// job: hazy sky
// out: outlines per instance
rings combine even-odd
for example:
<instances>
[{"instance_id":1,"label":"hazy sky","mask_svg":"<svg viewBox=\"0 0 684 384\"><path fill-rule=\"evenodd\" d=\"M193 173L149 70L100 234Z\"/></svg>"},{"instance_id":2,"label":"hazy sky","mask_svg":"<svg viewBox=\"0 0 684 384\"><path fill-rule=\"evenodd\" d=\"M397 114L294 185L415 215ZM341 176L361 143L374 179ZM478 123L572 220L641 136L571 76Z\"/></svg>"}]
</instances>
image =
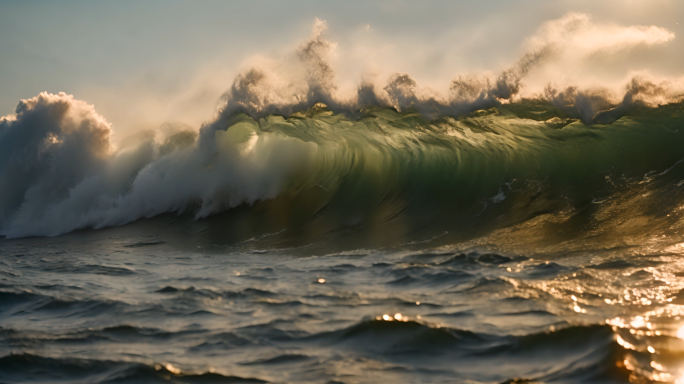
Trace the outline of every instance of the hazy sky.
<instances>
[{"instance_id":1,"label":"hazy sky","mask_svg":"<svg viewBox=\"0 0 684 384\"><path fill-rule=\"evenodd\" d=\"M372 1L180 1L164 0L70 1L21 1L0 1L0 115L11 113L19 99L33 96L42 91L70 93L95 105L99 112L116 126L130 123L133 115L155 109L168 115L176 95L191 92L196 103L211 104L199 113L210 111L218 89L229 89L231 77L254 55L277 56L289 52L308 36L315 18L327 21L329 38L344 48L363 46L372 53L386 55L382 65L410 74L419 81L434 83L460 72L472 70L498 70L510 64L523 52L525 41L546 21L558 18L571 11L586 13L595 21L623 25L656 25L674 33L676 38L645 59L643 65L664 75L680 75L684 56L684 0L564 0ZM197 97L199 83L212 85L203 97Z\"/></svg>"}]
</instances>

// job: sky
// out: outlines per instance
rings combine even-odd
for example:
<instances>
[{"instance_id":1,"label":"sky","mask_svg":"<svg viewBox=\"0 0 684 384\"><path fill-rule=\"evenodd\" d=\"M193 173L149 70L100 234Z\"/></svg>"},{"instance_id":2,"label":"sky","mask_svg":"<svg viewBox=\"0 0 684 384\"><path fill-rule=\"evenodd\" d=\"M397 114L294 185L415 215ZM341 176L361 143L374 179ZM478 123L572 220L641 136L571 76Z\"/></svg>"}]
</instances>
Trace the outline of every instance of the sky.
<instances>
[{"instance_id":1,"label":"sky","mask_svg":"<svg viewBox=\"0 0 684 384\"><path fill-rule=\"evenodd\" d=\"M233 77L257 58L286 56L308 38L316 18L327 23L327 38L338 44L337 73L340 79L354 79L373 71L410 73L419 83L439 88L456 74L477 71L500 71L515 62L543 24L572 12L587 14L595 24L627 26L658 26L675 37L652 49L637 52L628 58L631 71L647 70L659 76L681 76L684 59L684 2L677 0L556 0L401 1L397 0L363 1L214 1L210 0L186 1L165 0L129 1L5 1L0 2L0 115L12 113L19 100L32 97L43 91L68 93L91 104L113 125L115 132L149 128L168 120L178 120L194 126L210 119L221 93L230 88ZM603 66L607 77L621 65L619 56Z\"/></svg>"}]
</instances>

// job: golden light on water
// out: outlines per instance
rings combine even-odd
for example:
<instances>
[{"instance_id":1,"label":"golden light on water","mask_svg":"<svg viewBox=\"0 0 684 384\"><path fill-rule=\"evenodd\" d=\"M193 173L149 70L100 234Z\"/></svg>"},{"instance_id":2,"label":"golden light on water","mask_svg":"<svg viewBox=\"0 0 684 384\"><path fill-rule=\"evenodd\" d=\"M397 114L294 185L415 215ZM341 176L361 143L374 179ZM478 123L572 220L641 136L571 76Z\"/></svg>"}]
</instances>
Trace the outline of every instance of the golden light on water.
<instances>
[{"instance_id":1,"label":"golden light on water","mask_svg":"<svg viewBox=\"0 0 684 384\"><path fill-rule=\"evenodd\" d=\"M408 322L410 317L406 316L405 316L400 313L395 313L393 316L389 314L383 314L382 316L378 316L377 315L376 320L381 321L381 320L386 321L397 321ZM417 317L416 315L416 319L422 318L418 315Z\"/></svg>"},{"instance_id":2,"label":"golden light on water","mask_svg":"<svg viewBox=\"0 0 684 384\"><path fill-rule=\"evenodd\" d=\"M168 363L163 366L167 370L172 373L177 375L181 373L182 372L181 369L178 368L173 366L172 364ZM157 364L156 366L155 364L155 369L160 370L162 366L161 366Z\"/></svg>"},{"instance_id":3,"label":"golden light on water","mask_svg":"<svg viewBox=\"0 0 684 384\"><path fill-rule=\"evenodd\" d=\"M625 349L636 350L635 346L628 342L623 339L618 335L616 339L617 343Z\"/></svg>"},{"instance_id":4,"label":"golden light on water","mask_svg":"<svg viewBox=\"0 0 684 384\"><path fill-rule=\"evenodd\" d=\"M651 340L659 344L651 345L649 337L670 335L684 341L684 324L680 324L677 328L669 330L658 330L659 319L668 318L679 321L682 313L679 305L669 305L659 311L650 311L641 316L635 316L631 319L619 318L609 319L605 322L612 326L616 333L615 340L624 350L647 353L651 356L648 362L644 362L637 359L629 352L622 363L626 369L632 372L633 378L646 378L651 382L658 382L680 384L684 384L684 372L681 362L670 360L672 341L662 345L661 339ZM627 341L627 337L621 336L620 332L628 331L630 335L634 335L635 339Z\"/></svg>"},{"instance_id":5,"label":"golden light on water","mask_svg":"<svg viewBox=\"0 0 684 384\"><path fill-rule=\"evenodd\" d=\"M684 340L684 325L682 325L678 330L676 334L677 338Z\"/></svg>"},{"instance_id":6,"label":"golden light on water","mask_svg":"<svg viewBox=\"0 0 684 384\"><path fill-rule=\"evenodd\" d=\"M636 318L629 324L634 328L642 328L646 326L646 322L643 317L639 316L634 317Z\"/></svg>"}]
</instances>

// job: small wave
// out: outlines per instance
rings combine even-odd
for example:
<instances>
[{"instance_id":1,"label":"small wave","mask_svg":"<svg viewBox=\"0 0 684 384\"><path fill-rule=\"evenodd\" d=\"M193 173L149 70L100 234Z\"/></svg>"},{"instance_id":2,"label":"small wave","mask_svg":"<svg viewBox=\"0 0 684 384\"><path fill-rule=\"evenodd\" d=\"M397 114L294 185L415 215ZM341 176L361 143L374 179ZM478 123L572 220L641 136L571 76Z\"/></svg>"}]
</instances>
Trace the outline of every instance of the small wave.
<instances>
[{"instance_id":1,"label":"small wave","mask_svg":"<svg viewBox=\"0 0 684 384\"><path fill-rule=\"evenodd\" d=\"M190 348L189 351L196 353L215 352L219 352L232 349L243 348L251 345L255 345L252 341L246 338L230 332L223 332L211 335L211 341L205 341Z\"/></svg>"},{"instance_id":2,"label":"small wave","mask_svg":"<svg viewBox=\"0 0 684 384\"><path fill-rule=\"evenodd\" d=\"M438 317L459 318L469 318L477 316L470 310L465 310L467 311L463 311L444 313L432 313L424 316L427 317Z\"/></svg>"},{"instance_id":3,"label":"small wave","mask_svg":"<svg viewBox=\"0 0 684 384\"><path fill-rule=\"evenodd\" d=\"M190 297L196 296L197 297L216 298L220 297L229 299L250 298L273 298L278 296L278 294L270 291L254 288L247 288L237 291L222 291L206 288L196 288L192 286L182 288L178 288L171 286L167 286L155 291L156 293L173 294Z\"/></svg>"},{"instance_id":4,"label":"small wave","mask_svg":"<svg viewBox=\"0 0 684 384\"><path fill-rule=\"evenodd\" d=\"M588 268L602 270L609 270L613 269L620 270L626 270L630 268L636 266L633 264L626 260L615 260L613 261L608 261L598 264L590 265L586 267Z\"/></svg>"},{"instance_id":5,"label":"small wave","mask_svg":"<svg viewBox=\"0 0 684 384\"><path fill-rule=\"evenodd\" d=\"M616 368L616 363L622 359L621 350L614 340L614 334L609 326L569 326L562 329L521 336L498 336L472 332L411 321L395 321L369 320L339 331L308 336L304 340L314 340L319 343L329 344L335 348L349 349L376 359L380 357L388 362L398 363L410 360L414 369L424 369L434 366L456 366L461 374L469 370L467 365L472 364L479 368L470 373L479 380L505 382L507 373L512 377L526 377L529 382L547 382L559 378L573 377L578 382L598 383L611 382L623 382L629 374L625 369ZM498 374L491 376L480 369L497 361L505 361L514 364L498 370Z\"/></svg>"},{"instance_id":6,"label":"small wave","mask_svg":"<svg viewBox=\"0 0 684 384\"><path fill-rule=\"evenodd\" d=\"M241 363L244 365L265 365L288 364L294 364L306 362L312 359L312 357L306 355L296 354L285 354L274 357L247 362Z\"/></svg>"},{"instance_id":7,"label":"small wave","mask_svg":"<svg viewBox=\"0 0 684 384\"><path fill-rule=\"evenodd\" d=\"M129 248L133 248L146 247L164 244L166 242L160 241L150 241L148 242L138 242L131 244L124 245L123 247Z\"/></svg>"},{"instance_id":8,"label":"small wave","mask_svg":"<svg viewBox=\"0 0 684 384\"><path fill-rule=\"evenodd\" d=\"M169 364L161 364L147 365L142 363L68 358L52 358L29 354L13 354L0 357L0 369L3 381L10 383L19 383L28 381L48 381L104 383L127 382L166 383L195 384L204 383L266 383L266 381L253 378L245 378L208 372L202 373L185 372Z\"/></svg>"},{"instance_id":9,"label":"small wave","mask_svg":"<svg viewBox=\"0 0 684 384\"><path fill-rule=\"evenodd\" d=\"M281 341L279 342L294 341L309 336L310 333L297 327L288 321L279 320L275 320L268 323L245 326L238 329L239 333L254 340L261 340L266 342Z\"/></svg>"},{"instance_id":10,"label":"small wave","mask_svg":"<svg viewBox=\"0 0 684 384\"><path fill-rule=\"evenodd\" d=\"M44 270L62 273L77 273L90 274L114 276L121 276L139 274L144 274L147 272L141 271L135 271L128 268L102 265L77 265L68 263L70 264L57 264L43 267Z\"/></svg>"},{"instance_id":11,"label":"small wave","mask_svg":"<svg viewBox=\"0 0 684 384\"><path fill-rule=\"evenodd\" d=\"M474 275L461 271L456 271L434 272L429 269L417 271L413 271L405 269L393 271L394 275L402 276L387 283L389 285L400 287L405 286L413 286L417 285L432 286L456 286L472 279Z\"/></svg>"},{"instance_id":12,"label":"small wave","mask_svg":"<svg viewBox=\"0 0 684 384\"><path fill-rule=\"evenodd\" d=\"M27 292L18 292L0 291L0 308L3 312L7 312L16 307L37 301L44 296Z\"/></svg>"},{"instance_id":13,"label":"small wave","mask_svg":"<svg viewBox=\"0 0 684 384\"><path fill-rule=\"evenodd\" d=\"M465 254L458 254L446 260L437 263L438 266L446 266L455 267L463 269L480 269L481 265L477 262L476 257L470 257Z\"/></svg>"},{"instance_id":14,"label":"small wave","mask_svg":"<svg viewBox=\"0 0 684 384\"><path fill-rule=\"evenodd\" d=\"M558 264L554 262L546 262L529 266L524 270L525 276L531 278L543 278L554 277L570 271L572 271L572 269Z\"/></svg>"},{"instance_id":15,"label":"small wave","mask_svg":"<svg viewBox=\"0 0 684 384\"><path fill-rule=\"evenodd\" d=\"M122 313L130 306L122 302L110 300L61 298L34 293L24 292L9 292L5 291L0 293L0 318L13 316L15 318L25 317L29 318L34 314L38 314L42 316L61 318L67 318L96 317L114 313Z\"/></svg>"},{"instance_id":16,"label":"small wave","mask_svg":"<svg viewBox=\"0 0 684 384\"><path fill-rule=\"evenodd\" d=\"M461 286L457 287L457 291L463 291L471 293L496 293L506 291L510 289L516 287L508 279L495 277L482 277L470 282L466 283Z\"/></svg>"}]
</instances>

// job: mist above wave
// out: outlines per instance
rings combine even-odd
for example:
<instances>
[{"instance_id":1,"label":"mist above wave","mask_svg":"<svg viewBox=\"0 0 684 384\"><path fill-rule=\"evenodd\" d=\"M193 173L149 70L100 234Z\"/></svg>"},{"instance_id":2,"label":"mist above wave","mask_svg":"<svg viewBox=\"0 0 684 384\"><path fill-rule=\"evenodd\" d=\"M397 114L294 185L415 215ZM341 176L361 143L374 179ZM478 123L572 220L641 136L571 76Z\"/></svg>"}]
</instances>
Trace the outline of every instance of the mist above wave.
<instances>
[{"instance_id":1,"label":"mist above wave","mask_svg":"<svg viewBox=\"0 0 684 384\"><path fill-rule=\"evenodd\" d=\"M673 80L657 79L646 74L635 75L621 87L599 84L583 87L581 79L566 78L559 82L559 75L571 67L582 67L598 55L620 57L631 50L665 44L674 38L674 34L662 28L637 26L625 27L595 23L587 14L571 13L559 19L547 22L526 43L526 51L514 64L497 74L488 72L456 75L449 83L449 91L446 95L428 87L421 87L408 73L368 74L361 79L355 93L345 93L339 89L331 60L337 45L325 38L326 23L317 19L312 35L292 56L278 60L263 60L240 73L223 97L225 103L220 109L217 122L240 111L256 119L271 114L289 115L297 111L305 110L320 102L326 104L333 112L354 114L366 106L390 107L399 110L414 108L429 118L461 114L525 98L538 98L563 108L590 124L596 112L621 104L629 104L638 101L652 106L681 100L684 93L684 82L680 79ZM526 83L539 83L548 82L538 90Z\"/></svg>"}]
</instances>

